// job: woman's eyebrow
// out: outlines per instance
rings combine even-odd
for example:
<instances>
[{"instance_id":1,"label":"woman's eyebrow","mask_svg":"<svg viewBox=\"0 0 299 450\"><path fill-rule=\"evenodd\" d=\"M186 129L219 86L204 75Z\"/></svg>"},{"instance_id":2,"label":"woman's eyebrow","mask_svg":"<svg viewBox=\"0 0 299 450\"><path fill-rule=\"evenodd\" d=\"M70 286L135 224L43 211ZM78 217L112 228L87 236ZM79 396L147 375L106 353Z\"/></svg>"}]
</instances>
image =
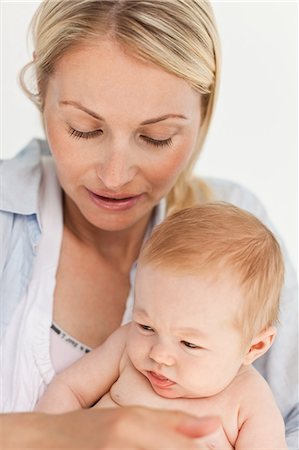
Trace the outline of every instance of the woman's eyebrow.
<instances>
[{"instance_id":1,"label":"woman's eyebrow","mask_svg":"<svg viewBox=\"0 0 299 450\"><path fill-rule=\"evenodd\" d=\"M92 111L79 103L74 101L70 101L64 100L66 101L60 101L59 104L62 105L70 105L75 107L85 112L98 120L100 120L104 121L104 120L100 115L93 111ZM170 118L177 118L187 120L189 119L185 116L181 114L173 114L169 113L171 114L166 114L162 116L150 119L144 121L139 125L147 125L157 123L166 120Z\"/></svg>"},{"instance_id":2,"label":"woman's eyebrow","mask_svg":"<svg viewBox=\"0 0 299 450\"><path fill-rule=\"evenodd\" d=\"M186 120L188 120L189 119L185 116L180 114L167 114L156 118L150 119L147 120L142 122L141 125L146 125L155 123L166 120L169 118L178 118Z\"/></svg>"},{"instance_id":3,"label":"woman's eyebrow","mask_svg":"<svg viewBox=\"0 0 299 450\"><path fill-rule=\"evenodd\" d=\"M102 120L103 121L104 119L96 113L85 107L79 103L74 101L70 101L64 100L66 101L61 101L60 100L59 105L70 105L75 107L85 112L94 118L98 120Z\"/></svg>"}]
</instances>

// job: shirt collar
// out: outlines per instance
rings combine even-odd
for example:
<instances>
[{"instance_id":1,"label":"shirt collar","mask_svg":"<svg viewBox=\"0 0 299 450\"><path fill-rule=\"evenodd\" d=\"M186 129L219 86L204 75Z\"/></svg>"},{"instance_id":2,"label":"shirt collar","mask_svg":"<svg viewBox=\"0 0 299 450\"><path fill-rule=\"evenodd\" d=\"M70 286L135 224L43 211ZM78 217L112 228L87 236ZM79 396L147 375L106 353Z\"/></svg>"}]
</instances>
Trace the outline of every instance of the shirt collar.
<instances>
[{"instance_id":1,"label":"shirt collar","mask_svg":"<svg viewBox=\"0 0 299 450\"><path fill-rule=\"evenodd\" d=\"M13 158L8 160L2 160L0 166L0 177L2 184L2 192L0 198L0 209L7 212L25 215L30 215L35 214L39 217L39 190L41 179L41 155L49 152L46 142L41 140L33 139L24 149Z\"/></svg>"},{"instance_id":2,"label":"shirt collar","mask_svg":"<svg viewBox=\"0 0 299 450\"><path fill-rule=\"evenodd\" d=\"M155 208L152 218L152 221L153 227L159 224L165 219L166 213L166 200L164 197Z\"/></svg>"}]
</instances>

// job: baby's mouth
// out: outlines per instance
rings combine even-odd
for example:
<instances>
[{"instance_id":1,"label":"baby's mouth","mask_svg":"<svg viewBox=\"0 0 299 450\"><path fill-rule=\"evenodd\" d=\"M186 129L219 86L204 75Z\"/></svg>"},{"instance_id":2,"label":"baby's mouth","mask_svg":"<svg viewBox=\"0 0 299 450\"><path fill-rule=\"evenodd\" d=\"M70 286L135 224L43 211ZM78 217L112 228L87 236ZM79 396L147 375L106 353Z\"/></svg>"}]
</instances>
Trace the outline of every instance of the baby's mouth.
<instances>
[{"instance_id":1,"label":"baby's mouth","mask_svg":"<svg viewBox=\"0 0 299 450\"><path fill-rule=\"evenodd\" d=\"M176 384L175 382L169 379L162 375L152 371L149 371L148 374L149 381L154 385L161 388L167 388Z\"/></svg>"}]
</instances>

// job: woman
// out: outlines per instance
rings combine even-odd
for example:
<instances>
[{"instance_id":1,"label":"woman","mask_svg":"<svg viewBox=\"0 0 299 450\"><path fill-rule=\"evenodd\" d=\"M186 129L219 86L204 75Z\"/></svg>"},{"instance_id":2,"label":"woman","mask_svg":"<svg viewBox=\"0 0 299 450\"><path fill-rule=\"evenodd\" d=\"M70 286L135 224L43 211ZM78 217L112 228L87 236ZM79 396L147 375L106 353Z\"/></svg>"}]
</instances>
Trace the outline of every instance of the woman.
<instances>
[{"instance_id":1,"label":"woman","mask_svg":"<svg viewBox=\"0 0 299 450\"><path fill-rule=\"evenodd\" d=\"M36 90L32 94L23 83L25 90L41 111L47 142L33 141L15 158L2 164L5 187L1 221L5 236L1 280L4 301L2 316L2 352L5 368L1 375L4 388L2 406L4 412L30 411L54 374L92 348L102 343L120 324L130 320L135 265L142 243L155 225L171 212L211 197L232 202L251 211L267 223L263 209L253 196L238 186L212 179L206 183L192 179L191 172L207 133L214 106L219 76L219 42L210 5L206 1L74 0L45 1L39 7L33 23L35 49L32 64L36 78ZM21 430L31 424L44 430L38 437L28 430L27 447L36 442L58 447L74 445L65 431L63 440L57 441L57 429L67 430L72 421L90 423L90 446L144 448L170 447L175 448L190 447L195 426L166 412L159 418L156 412L139 409L106 412L96 417L91 410L59 418L31 415L5 416L6 435L17 419ZM282 305L280 333L272 352L261 362L259 368L270 384L287 422L287 430L292 440L296 373L294 367L295 359L291 343L295 341L295 301L291 294L294 285L289 271ZM203 434L199 426L199 436L215 429L217 422L207 421ZM27 438L14 436L14 445L21 448ZM98 427L102 441L92 440ZM89 433L85 430L83 446ZM162 442L162 433L169 439ZM73 441L78 446L78 436ZM285 352L287 341L289 353Z\"/></svg>"}]
</instances>

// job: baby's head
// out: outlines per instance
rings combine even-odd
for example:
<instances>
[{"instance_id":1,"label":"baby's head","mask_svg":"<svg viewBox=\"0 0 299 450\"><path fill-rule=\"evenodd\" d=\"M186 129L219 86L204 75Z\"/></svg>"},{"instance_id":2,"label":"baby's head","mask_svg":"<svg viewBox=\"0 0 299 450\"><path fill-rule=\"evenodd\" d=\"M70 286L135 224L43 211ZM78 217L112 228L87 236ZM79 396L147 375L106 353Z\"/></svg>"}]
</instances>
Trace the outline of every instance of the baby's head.
<instances>
[{"instance_id":1,"label":"baby's head","mask_svg":"<svg viewBox=\"0 0 299 450\"><path fill-rule=\"evenodd\" d=\"M220 203L208 203L183 210L170 216L156 228L142 250L138 264L134 312L128 347L133 364L148 378L157 394L167 397L199 397L213 395L225 388L231 382L242 366L250 364L268 350L273 340L279 308L279 296L283 281L283 261L279 245L271 232L256 218L247 212L230 204Z\"/></svg>"}]
</instances>

